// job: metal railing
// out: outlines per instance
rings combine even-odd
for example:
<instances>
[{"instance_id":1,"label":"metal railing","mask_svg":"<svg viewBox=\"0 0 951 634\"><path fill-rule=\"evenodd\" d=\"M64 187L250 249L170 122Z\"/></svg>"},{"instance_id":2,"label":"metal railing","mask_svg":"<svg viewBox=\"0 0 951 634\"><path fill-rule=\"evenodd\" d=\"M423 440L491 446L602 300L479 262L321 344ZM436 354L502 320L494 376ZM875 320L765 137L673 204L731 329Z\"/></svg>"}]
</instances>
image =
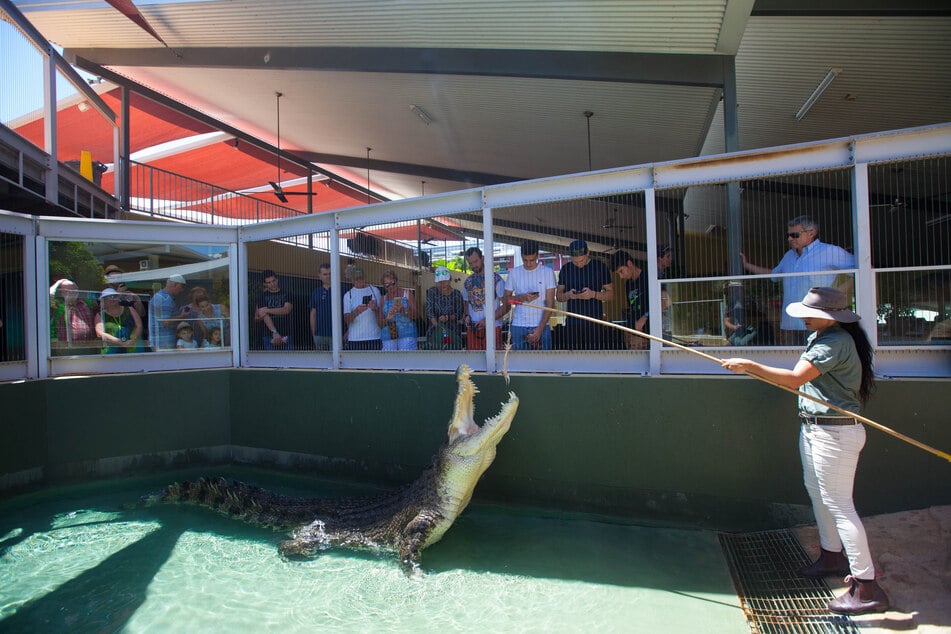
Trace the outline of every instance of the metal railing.
<instances>
[{"instance_id":1,"label":"metal railing","mask_svg":"<svg viewBox=\"0 0 951 634\"><path fill-rule=\"evenodd\" d=\"M203 224L222 225L241 225L296 217L305 214L292 208L269 202L258 197L229 190L215 185L134 161L130 161L130 211L146 214L151 217L161 217ZM160 199L159 192L166 197Z\"/></svg>"},{"instance_id":2,"label":"metal railing","mask_svg":"<svg viewBox=\"0 0 951 634\"><path fill-rule=\"evenodd\" d=\"M435 263L449 264L456 286L466 277L460 252L477 245L503 273L518 263L512 253L526 239L537 240L548 262L559 268L569 260L568 243L584 238L595 259L610 263L613 255L624 249L644 266L650 315L663 314L661 288L672 300L675 314L665 334L665 319L649 319L649 333L733 355L720 328L740 287L755 307L781 300L783 280L809 273L751 273L741 269L740 250L760 265L774 265L787 246L786 225L792 215L808 211L822 220L826 238L854 255L854 266L835 271L845 278L875 349L877 371L890 376L951 376L951 347L939 336L923 337L922 318L933 334L948 320L951 271L951 232L931 230L948 224L944 168L951 153L950 124L781 148L639 166L488 187L239 226L21 218L0 214L0 234L21 235L20 272L24 301L25 359L0 366L0 378L50 376L80 372L111 372L216 367L286 367L344 369L450 369L462 362L482 371L640 374L721 373L719 366L653 340L645 350L595 345L505 353L503 343L486 336L484 350L403 350L391 352L354 350L345 338L344 295L360 267L367 282L377 285L383 272L393 269L398 285L423 313ZM187 294L196 286L230 308L231 348L202 351L159 350L143 354L59 356L43 326L52 303L46 290L59 273L62 245L75 245L96 272L109 262L122 264L121 280L148 298L176 274L184 276ZM279 342L266 351L261 322L254 319L265 270L273 270L302 324L292 348ZM321 263L331 263L332 349L314 350L305 319ZM926 174L914 195L904 188L899 205L883 206L878 166L900 167L905 173ZM772 364L792 365L802 350L797 345L740 342L744 354ZM623 281L614 276L615 295L604 299L604 315L611 320L624 320ZM660 262L660 247L673 245L674 257L669 270ZM487 310L486 332L493 332L497 319ZM902 306L891 323L881 310ZM488 284L485 300L491 306L497 292ZM210 189L192 199L216 199Z\"/></svg>"}]
</instances>

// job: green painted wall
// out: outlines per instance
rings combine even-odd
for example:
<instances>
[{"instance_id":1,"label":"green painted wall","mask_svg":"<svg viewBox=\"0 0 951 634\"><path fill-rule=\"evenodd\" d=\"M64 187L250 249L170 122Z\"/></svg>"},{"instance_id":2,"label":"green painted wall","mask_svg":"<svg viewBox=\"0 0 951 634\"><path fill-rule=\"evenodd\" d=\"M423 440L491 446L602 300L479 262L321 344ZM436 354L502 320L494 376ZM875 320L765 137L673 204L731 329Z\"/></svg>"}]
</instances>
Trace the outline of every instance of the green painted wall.
<instances>
[{"instance_id":1,"label":"green painted wall","mask_svg":"<svg viewBox=\"0 0 951 634\"><path fill-rule=\"evenodd\" d=\"M478 421L494 414L510 389L520 395L520 412L476 494L484 500L731 528L769 527L791 523L809 517L799 469L794 396L744 377L512 376L510 386L499 376L476 375ZM138 457L122 467L128 470L181 465L206 459L196 450L229 445L251 460L389 483L412 481L444 438L456 388L452 373L402 373L240 369L50 380L0 385L0 408L5 441L0 448L0 476L42 466L49 481L97 475L102 458ZM951 503L951 463L870 428L856 483L856 499L862 513L877 513ZM944 451L951 449L951 382L944 380L883 381L865 415L904 434ZM286 455L320 457L296 463ZM155 456L178 452L171 463Z\"/></svg>"}]
</instances>

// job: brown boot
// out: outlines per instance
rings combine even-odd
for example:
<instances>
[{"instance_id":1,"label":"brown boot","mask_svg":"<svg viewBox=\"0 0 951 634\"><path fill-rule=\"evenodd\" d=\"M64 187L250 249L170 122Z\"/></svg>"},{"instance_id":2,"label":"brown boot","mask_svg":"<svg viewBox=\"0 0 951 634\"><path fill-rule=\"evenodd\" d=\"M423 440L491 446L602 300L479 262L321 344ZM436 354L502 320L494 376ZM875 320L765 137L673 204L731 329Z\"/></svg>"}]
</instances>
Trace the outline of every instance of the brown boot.
<instances>
[{"instance_id":1,"label":"brown boot","mask_svg":"<svg viewBox=\"0 0 951 634\"><path fill-rule=\"evenodd\" d=\"M847 581L851 581L851 587L846 593L830 602L828 606L829 610L838 614L857 615L875 612L884 612L889 608L890 604L889 598L881 587L873 580L860 580L853 577L847 577Z\"/></svg>"},{"instance_id":2,"label":"brown boot","mask_svg":"<svg viewBox=\"0 0 951 634\"><path fill-rule=\"evenodd\" d=\"M843 552L834 552L821 549L818 559L810 565L801 569L799 572L801 576L812 578L820 578L830 576L843 576L849 574L850 570L849 563Z\"/></svg>"}]
</instances>

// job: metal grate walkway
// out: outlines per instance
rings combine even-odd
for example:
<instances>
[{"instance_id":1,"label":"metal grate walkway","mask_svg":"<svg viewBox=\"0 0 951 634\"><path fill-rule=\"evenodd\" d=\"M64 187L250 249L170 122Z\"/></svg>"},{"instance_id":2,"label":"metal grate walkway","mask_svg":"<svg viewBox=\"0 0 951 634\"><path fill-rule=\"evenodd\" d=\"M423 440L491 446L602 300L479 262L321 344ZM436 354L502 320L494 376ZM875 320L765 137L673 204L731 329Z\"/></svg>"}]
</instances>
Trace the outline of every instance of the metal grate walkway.
<instances>
[{"instance_id":1,"label":"metal grate walkway","mask_svg":"<svg viewBox=\"0 0 951 634\"><path fill-rule=\"evenodd\" d=\"M858 629L849 617L832 614L826 607L833 595L825 581L801 577L797 571L811 561L791 530L779 530L744 534L719 534L720 542L726 556L741 604L753 634L782 633L859 633Z\"/></svg>"}]
</instances>

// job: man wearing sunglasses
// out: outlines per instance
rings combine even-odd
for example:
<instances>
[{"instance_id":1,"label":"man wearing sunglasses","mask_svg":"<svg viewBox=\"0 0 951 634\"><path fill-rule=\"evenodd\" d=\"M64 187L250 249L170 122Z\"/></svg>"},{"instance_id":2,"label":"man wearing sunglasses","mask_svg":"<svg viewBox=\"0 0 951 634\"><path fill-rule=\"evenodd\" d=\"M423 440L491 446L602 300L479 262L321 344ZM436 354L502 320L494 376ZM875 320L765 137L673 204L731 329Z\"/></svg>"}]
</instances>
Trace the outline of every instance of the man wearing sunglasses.
<instances>
[{"instance_id":1,"label":"man wearing sunglasses","mask_svg":"<svg viewBox=\"0 0 951 634\"><path fill-rule=\"evenodd\" d=\"M786 237L789 249L774 269L749 263L744 254L740 253L745 271L755 274L776 274L849 269L855 268L855 259L853 255L840 247L822 242L818 239L819 227L815 220L807 216L799 216L789 220ZM852 288L850 275L825 274L783 277L783 303L779 342L782 346L803 346L809 333L802 321L787 314L785 308L807 294L810 288L818 286L835 287L850 295Z\"/></svg>"}]
</instances>

